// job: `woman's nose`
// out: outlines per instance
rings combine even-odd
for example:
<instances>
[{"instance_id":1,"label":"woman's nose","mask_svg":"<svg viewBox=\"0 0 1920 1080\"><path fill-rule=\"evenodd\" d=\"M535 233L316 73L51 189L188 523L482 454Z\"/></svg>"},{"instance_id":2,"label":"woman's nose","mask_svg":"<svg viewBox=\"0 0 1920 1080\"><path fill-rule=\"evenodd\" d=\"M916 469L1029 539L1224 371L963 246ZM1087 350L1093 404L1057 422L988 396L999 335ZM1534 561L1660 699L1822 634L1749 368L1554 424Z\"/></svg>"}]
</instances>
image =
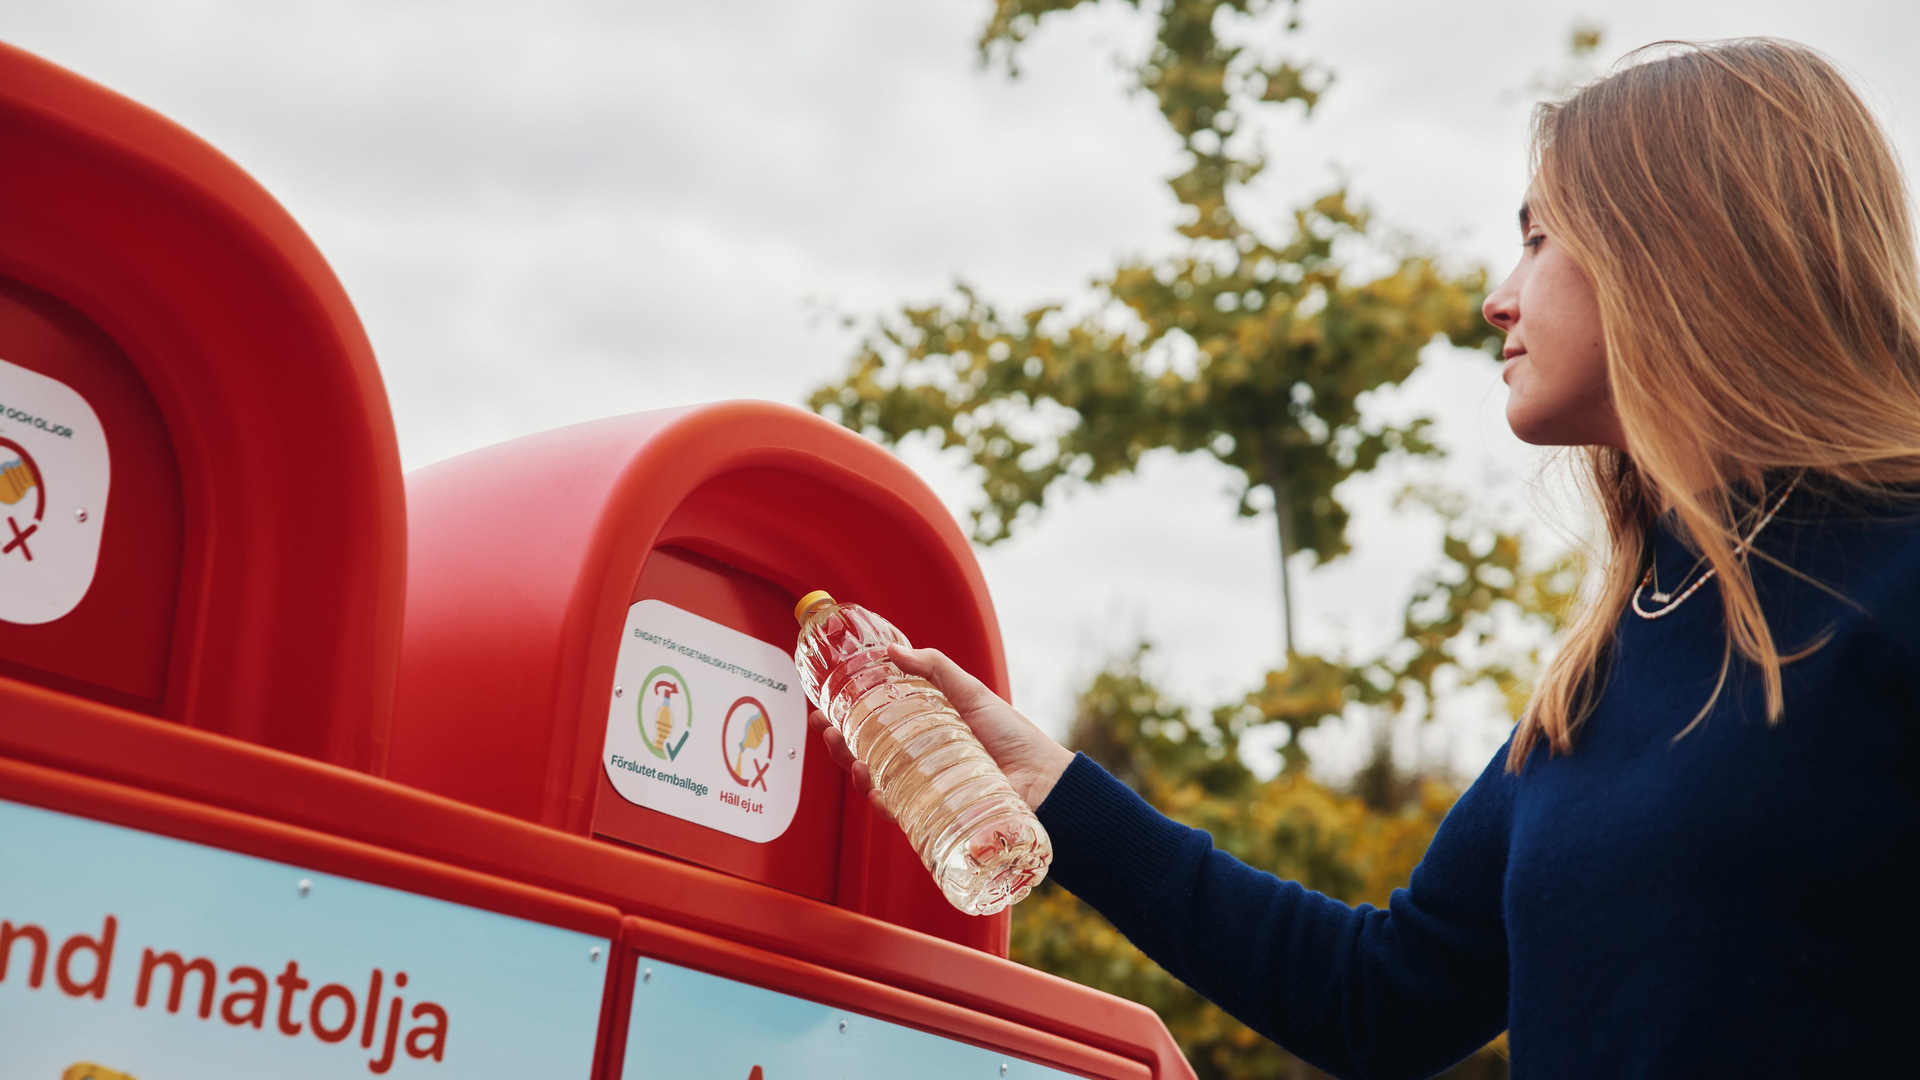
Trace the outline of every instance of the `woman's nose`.
<instances>
[{"instance_id":1,"label":"woman's nose","mask_svg":"<svg viewBox=\"0 0 1920 1080\"><path fill-rule=\"evenodd\" d=\"M1516 290L1511 289L1511 279L1488 296L1482 306L1483 317L1491 324L1503 331L1509 331L1517 321L1519 316Z\"/></svg>"}]
</instances>

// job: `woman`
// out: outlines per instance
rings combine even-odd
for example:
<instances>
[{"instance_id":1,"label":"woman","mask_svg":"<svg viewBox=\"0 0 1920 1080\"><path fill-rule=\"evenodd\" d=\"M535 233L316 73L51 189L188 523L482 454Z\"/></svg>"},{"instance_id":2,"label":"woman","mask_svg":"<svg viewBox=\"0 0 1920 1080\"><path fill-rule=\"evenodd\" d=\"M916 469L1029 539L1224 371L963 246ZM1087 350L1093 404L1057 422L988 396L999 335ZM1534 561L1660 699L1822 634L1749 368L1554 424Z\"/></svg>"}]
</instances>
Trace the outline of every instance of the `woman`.
<instances>
[{"instance_id":1,"label":"woman","mask_svg":"<svg viewBox=\"0 0 1920 1080\"><path fill-rule=\"evenodd\" d=\"M1451 811L1409 884L1382 909L1349 907L1216 853L1206 835L1163 818L1087 759L1066 751L937 652L898 650L895 662L940 684L1039 815L1057 845L1053 878L1091 903L1167 970L1301 1057L1339 1076L1428 1076L1509 1029L1514 1074L1533 1077L1914 1075L1919 934L1905 909L1920 852L1920 515L1920 288L1905 189L1883 133L1831 63L1797 44L1750 40L1681 48L1640 60L1536 115L1533 181L1521 214L1522 257L1483 311L1504 332L1509 424L1527 442L1581 447L1607 537L1588 598L1510 740ZM835 731L822 731L837 759L850 761Z\"/></svg>"}]
</instances>

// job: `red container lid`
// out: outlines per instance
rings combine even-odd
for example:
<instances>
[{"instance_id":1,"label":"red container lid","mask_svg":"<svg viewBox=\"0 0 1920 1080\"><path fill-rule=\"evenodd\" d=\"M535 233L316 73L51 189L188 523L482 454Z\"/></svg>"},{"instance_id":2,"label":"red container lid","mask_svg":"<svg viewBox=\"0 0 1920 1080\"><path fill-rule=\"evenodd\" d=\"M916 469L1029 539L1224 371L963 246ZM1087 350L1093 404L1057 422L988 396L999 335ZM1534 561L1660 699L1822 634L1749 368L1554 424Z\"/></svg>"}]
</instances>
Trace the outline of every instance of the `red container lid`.
<instances>
[{"instance_id":1,"label":"red container lid","mask_svg":"<svg viewBox=\"0 0 1920 1080\"><path fill-rule=\"evenodd\" d=\"M0 218L0 472L0 589L21 602L0 605L0 676L359 769L379 767L391 705L405 569L403 489L391 416L367 338L342 288L309 238L255 181L207 144L152 111L20 50L0 45L0 201L12 209Z\"/></svg>"},{"instance_id":2,"label":"red container lid","mask_svg":"<svg viewBox=\"0 0 1920 1080\"><path fill-rule=\"evenodd\" d=\"M872 442L796 408L757 402L731 402L609 419L515 440L422 469L408 477L410 557L401 678L388 776L394 779L572 833L638 846L1004 954L1007 919L962 916L944 900L896 827L877 819L805 729L803 714L781 713L772 694L795 695L793 601L816 587L883 613L917 643L941 648L1004 695L1007 675L992 604L969 543L943 504L906 466ZM728 798L731 810L757 814L769 788L744 758L772 749L799 780L797 811L783 831L739 829L684 807ZM651 612L705 642L697 647L655 633L666 661L619 675L633 612ZM716 695L697 686L718 660L768 689ZM628 770L700 795L642 806ZM720 746L717 729L725 729L726 760L682 759L691 732ZM752 737L753 724L777 713L772 747ZM609 741L621 727L635 751L617 754Z\"/></svg>"}]
</instances>

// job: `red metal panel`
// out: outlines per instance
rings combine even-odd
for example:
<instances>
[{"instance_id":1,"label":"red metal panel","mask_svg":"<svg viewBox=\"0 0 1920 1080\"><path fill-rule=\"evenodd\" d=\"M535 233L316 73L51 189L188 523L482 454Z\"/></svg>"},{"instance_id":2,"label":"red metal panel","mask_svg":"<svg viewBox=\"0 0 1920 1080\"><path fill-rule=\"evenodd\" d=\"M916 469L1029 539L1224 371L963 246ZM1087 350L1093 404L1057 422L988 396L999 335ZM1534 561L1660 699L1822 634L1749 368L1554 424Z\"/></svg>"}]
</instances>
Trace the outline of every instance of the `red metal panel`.
<instances>
[{"instance_id":1,"label":"red metal panel","mask_svg":"<svg viewBox=\"0 0 1920 1080\"><path fill-rule=\"evenodd\" d=\"M391 703L404 575L403 492L391 419L370 347L344 292L313 245L283 209L237 166L183 129L131 101L21 51L0 45L0 143L6 146L0 201L18 211L0 216L0 276L55 299L112 344L70 356L94 380L140 380L114 393L150 395L171 443L179 474L181 567L151 584L178 597L169 620L148 604L114 637L75 638L56 623L10 630L0 649L15 674L103 698L154 693L153 665L165 671L154 711L194 726L365 769L379 766ZM125 417L107 432L117 474L140 477L140 445ZM136 559L123 539L103 537L102 559ZM101 566L101 588L134 572L115 563ZM140 516L108 514L107 532L133 529ZM107 650L122 649L137 670L113 670ZM164 514L151 518L154 542L165 543Z\"/></svg>"},{"instance_id":2,"label":"red metal panel","mask_svg":"<svg viewBox=\"0 0 1920 1080\"><path fill-rule=\"evenodd\" d=\"M286 824L43 767L0 758L0 798L321 871L611 939L620 932L620 913L610 906Z\"/></svg>"},{"instance_id":3,"label":"red metal panel","mask_svg":"<svg viewBox=\"0 0 1920 1080\"><path fill-rule=\"evenodd\" d=\"M356 772L205 734L0 678L0 756L35 762L264 818L614 906L628 913L884 984L1000 1018L1151 1065L1159 1078L1190 1077L1171 1037L1150 1010L965 946L703 867L558 831Z\"/></svg>"}]
</instances>

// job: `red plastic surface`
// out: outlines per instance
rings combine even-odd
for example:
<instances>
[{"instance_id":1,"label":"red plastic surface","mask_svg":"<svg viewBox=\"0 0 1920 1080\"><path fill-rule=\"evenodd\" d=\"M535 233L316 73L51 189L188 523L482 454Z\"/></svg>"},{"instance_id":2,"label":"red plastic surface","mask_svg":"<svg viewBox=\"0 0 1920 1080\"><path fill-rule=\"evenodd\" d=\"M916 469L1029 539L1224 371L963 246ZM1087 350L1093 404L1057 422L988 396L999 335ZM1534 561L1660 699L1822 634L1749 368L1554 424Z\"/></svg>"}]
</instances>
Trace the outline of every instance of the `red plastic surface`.
<instances>
[{"instance_id":1,"label":"red plastic surface","mask_svg":"<svg viewBox=\"0 0 1920 1080\"><path fill-rule=\"evenodd\" d=\"M114 479L95 590L67 618L35 628L0 624L0 796L601 934L625 912L627 941L689 964L1102 1076L1193 1077L1151 1011L1005 961L1006 919L970 920L945 904L896 830L880 824L823 759L808 766L805 823L787 848L730 849L678 822L599 819L598 756L620 623L634 598L657 595L784 646L771 605L818 586L883 611L919 642L940 646L1004 693L1006 679L993 612L967 542L929 490L881 449L797 409L742 403L611 420L505 445L435 467L414 478L417 587L405 591L407 528L392 423L366 338L340 286L297 224L234 164L165 119L54 66L0 45L0 197L16 212L0 215L0 358L55 376L87 397L107 427ZM406 718L394 744L393 773L449 793L453 799L384 779L404 601L408 600ZM603 1014L602 1073L624 1021L617 984ZM596 823L678 857L590 838Z\"/></svg>"},{"instance_id":2,"label":"red plastic surface","mask_svg":"<svg viewBox=\"0 0 1920 1080\"><path fill-rule=\"evenodd\" d=\"M0 758L0 798L380 885L607 938L619 935L621 915L612 907L306 829L88 777Z\"/></svg>"},{"instance_id":3,"label":"red plastic surface","mask_svg":"<svg viewBox=\"0 0 1920 1080\"><path fill-rule=\"evenodd\" d=\"M801 799L812 808L841 803L838 830L816 821L753 852L744 841L626 804L610 805L600 762L617 654L628 607L651 594L790 650L796 629L787 610L795 598L817 587L882 612L917 643L939 647L1005 694L1005 667L990 599L970 546L947 510L919 478L885 450L804 410L758 402L731 402L603 420L516 440L421 469L408 478L410 553L406 626L388 775L394 779L578 835L599 831L684 859L725 869L1004 956L1008 916L966 917L946 903L897 829L879 823L836 770L810 768ZM506 492L512 493L512 520L501 519ZM655 551L671 566L651 568Z\"/></svg>"},{"instance_id":4,"label":"red plastic surface","mask_svg":"<svg viewBox=\"0 0 1920 1080\"><path fill-rule=\"evenodd\" d=\"M1160 1080L1191 1078L1193 1074L1157 1017L1148 1009L962 945L727 874L634 849L575 836L342 768L200 733L0 677L0 755L284 823L616 907L630 914L880 983L1045 1032L1148 1065Z\"/></svg>"},{"instance_id":5,"label":"red plastic surface","mask_svg":"<svg viewBox=\"0 0 1920 1080\"><path fill-rule=\"evenodd\" d=\"M273 199L233 163L181 128L137 104L21 51L0 45L0 203L12 209L0 217L0 358L57 375L95 402L113 455L112 485L95 590L69 617L41 626L0 628L0 669L17 678L313 757L363 768L379 767L390 709L403 593L405 521L397 447L383 389L367 340L344 292L309 239Z\"/></svg>"}]
</instances>

